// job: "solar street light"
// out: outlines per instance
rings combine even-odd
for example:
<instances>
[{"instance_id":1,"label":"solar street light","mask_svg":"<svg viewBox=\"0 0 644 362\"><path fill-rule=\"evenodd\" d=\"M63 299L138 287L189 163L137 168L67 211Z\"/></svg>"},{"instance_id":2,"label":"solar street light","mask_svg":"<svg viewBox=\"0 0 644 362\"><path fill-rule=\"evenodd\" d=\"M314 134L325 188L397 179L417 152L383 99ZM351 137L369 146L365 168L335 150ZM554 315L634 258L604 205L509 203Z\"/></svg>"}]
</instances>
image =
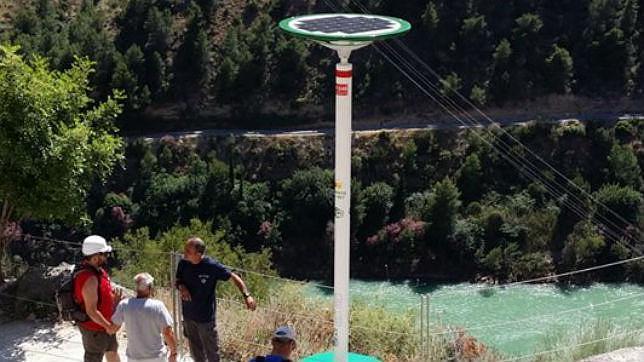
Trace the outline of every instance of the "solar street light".
<instances>
[{"instance_id":1,"label":"solar street light","mask_svg":"<svg viewBox=\"0 0 644 362\"><path fill-rule=\"evenodd\" d=\"M334 235L334 295L335 361L354 360L358 355L348 353L349 308L350 220L351 150L352 68L349 58L352 51L366 46L375 41L399 36L409 31L411 27L409 23L401 19L384 16L361 14L337 14L317 14L293 17L282 20L279 24L281 29L293 35L312 40L337 52L341 62L336 64L335 74L336 78L335 92L336 96L335 143L335 202Z\"/></svg>"}]
</instances>

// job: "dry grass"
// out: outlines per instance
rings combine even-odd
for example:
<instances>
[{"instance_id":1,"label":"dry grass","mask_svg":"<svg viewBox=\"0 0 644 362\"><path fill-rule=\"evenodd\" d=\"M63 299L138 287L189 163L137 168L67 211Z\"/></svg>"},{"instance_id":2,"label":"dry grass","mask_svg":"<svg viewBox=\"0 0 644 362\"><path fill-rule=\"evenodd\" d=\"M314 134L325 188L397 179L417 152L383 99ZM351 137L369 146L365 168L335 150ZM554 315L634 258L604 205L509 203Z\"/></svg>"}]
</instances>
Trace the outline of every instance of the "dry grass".
<instances>
[{"instance_id":1,"label":"dry grass","mask_svg":"<svg viewBox=\"0 0 644 362\"><path fill-rule=\"evenodd\" d=\"M291 325L296 331L298 338L298 347L294 356L294 360L316 353L333 349L333 314L331 301L307 297L302 286L287 285L271 288L272 292L266 300L259 300L257 310L253 312L248 311L240 300L219 299L217 307L217 321L222 359L233 361L246 361L255 356L270 353L270 337L273 330L279 325ZM422 344L417 332L416 317L411 311L399 313L395 313L383 306L372 306L357 302L353 304L351 318L350 350L377 357L385 362L443 360L472 361L496 361L498 356L489 352L486 347L462 331L439 336L434 336ZM172 305L171 293L167 290L158 290L156 297L164 301L170 310ZM436 327L438 331L446 330L442 327Z\"/></svg>"},{"instance_id":2,"label":"dry grass","mask_svg":"<svg viewBox=\"0 0 644 362\"><path fill-rule=\"evenodd\" d=\"M594 321L585 321L581 322L579 328L571 333L554 332L545 337L537 348L535 356L526 360L530 361L541 362L577 361L587 357L605 353L628 347L641 346L644 344L644 331L642 331L641 326L634 323L633 327L618 327L607 320L599 319ZM553 353L542 353L549 351Z\"/></svg>"}]
</instances>

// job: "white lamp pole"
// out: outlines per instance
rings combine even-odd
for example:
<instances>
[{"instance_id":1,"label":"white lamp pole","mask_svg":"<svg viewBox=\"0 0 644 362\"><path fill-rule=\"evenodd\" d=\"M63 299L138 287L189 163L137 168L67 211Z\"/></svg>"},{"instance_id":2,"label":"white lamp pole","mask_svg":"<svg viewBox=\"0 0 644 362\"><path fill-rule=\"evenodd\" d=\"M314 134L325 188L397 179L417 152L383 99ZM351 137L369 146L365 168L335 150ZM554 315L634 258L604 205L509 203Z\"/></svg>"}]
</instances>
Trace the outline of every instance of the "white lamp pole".
<instances>
[{"instance_id":1,"label":"white lamp pole","mask_svg":"<svg viewBox=\"0 0 644 362\"><path fill-rule=\"evenodd\" d=\"M352 66L348 61L351 49L337 50L341 61L336 64L335 75L336 83L335 87L336 99L335 140L335 202L334 237L335 242L334 251L334 316L336 340L335 353L335 362L347 362L350 296L349 291L350 269L350 210L351 188L351 157L352 85Z\"/></svg>"},{"instance_id":2,"label":"white lamp pole","mask_svg":"<svg viewBox=\"0 0 644 362\"><path fill-rule=\"evenodd\" d=\"M349 360L348 352L350 300L349 290L350 270L350 220L351 174L352 66L348 60L352 51L368 45L374 41L402 35L412 28L408 22L396 18L364 14L315 14L281 20L279 25L283 30L297 36L314 40L324 46L335 50L341 61L336 64L335 75L336 112L335 125L335 206L334 229L334 306L335 346L334 361L345 362Z\"/></svg>"}]
</instances>

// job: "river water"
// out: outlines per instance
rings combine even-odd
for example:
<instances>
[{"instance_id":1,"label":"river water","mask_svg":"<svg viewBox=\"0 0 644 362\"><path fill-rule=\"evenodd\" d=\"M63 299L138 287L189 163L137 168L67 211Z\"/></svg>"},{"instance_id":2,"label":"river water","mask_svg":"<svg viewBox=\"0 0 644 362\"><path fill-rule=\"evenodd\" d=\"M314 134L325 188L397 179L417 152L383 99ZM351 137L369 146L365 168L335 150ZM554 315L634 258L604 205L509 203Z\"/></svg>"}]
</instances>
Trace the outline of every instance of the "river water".
<instances>
[{"instance_id":1,"label":"river water","mask_svg":"<svg viewBox=\"0 0 644 362\"><path fill-rule=\"evenodd\" d=\"M632 284L604 284L598 283L587 286L561 287L551 284L518 285L501 288L490 288L470 283L424 285L409 281L400 283L351 280L351 300L359 300L369 304L382 305L397 311L411 310L418 314L421 295L429 295L431 324L463 327L485 344L506 354L522 354L534 352L545 338L577 332L600 321L604 324L610 323L620 330L644 328L644 287ZM331 297L325 291L315 288L316 296Z\"/></svg>"}]
</instances>

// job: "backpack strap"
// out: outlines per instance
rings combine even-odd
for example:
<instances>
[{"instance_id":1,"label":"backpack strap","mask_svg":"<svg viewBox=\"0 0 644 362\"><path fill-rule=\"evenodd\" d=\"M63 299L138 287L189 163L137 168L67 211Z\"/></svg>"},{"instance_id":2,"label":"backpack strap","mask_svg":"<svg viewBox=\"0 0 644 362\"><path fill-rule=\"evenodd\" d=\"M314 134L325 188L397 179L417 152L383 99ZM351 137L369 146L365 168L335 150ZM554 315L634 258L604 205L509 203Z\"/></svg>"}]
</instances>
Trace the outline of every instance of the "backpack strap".
<instances>
[{"instance_id":1,"label":"backpack strap","mask_svg":"<svg viewBox=\"0 0 644 362\"><path fill-rule=\"evenodd\" d=\"M82 264L79 264L75 270L72 277L72 290L75 290L75 285L76 277L82 272L86 270L92 271L97 278L97 310L101 302L101 282L102 272L96 268ZM84 311L84 306L80 305L83 309Z\"/></svg>"}]
</instances>

